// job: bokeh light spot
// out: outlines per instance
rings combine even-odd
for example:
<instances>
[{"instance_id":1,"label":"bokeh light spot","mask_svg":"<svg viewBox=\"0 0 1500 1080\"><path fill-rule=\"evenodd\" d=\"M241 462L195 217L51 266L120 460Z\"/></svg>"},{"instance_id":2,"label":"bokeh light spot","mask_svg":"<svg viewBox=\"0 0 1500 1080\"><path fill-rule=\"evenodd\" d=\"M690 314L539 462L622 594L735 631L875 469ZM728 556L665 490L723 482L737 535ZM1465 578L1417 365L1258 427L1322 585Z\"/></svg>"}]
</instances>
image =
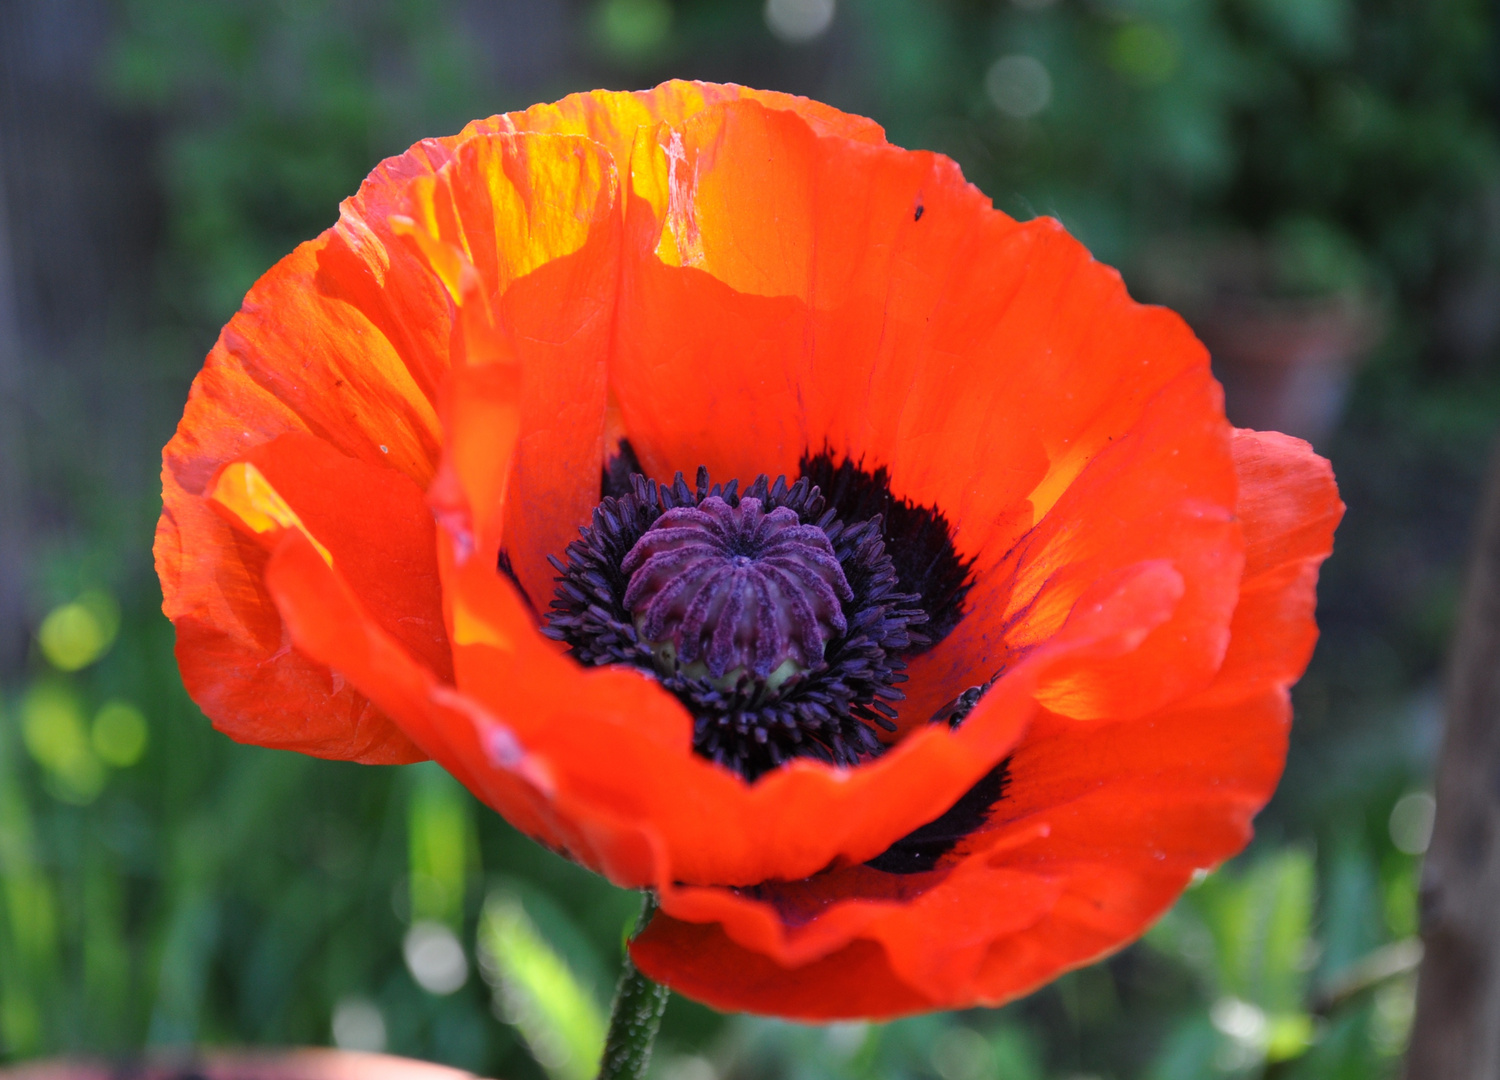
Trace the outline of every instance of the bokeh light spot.
<instances>
[{"instance_id":1,"label":"bokeh light spot","mask_svg":"<svg viewBox=\"0 0 1500 1080\"><path fill-rule=\"evenodd\" d=\"M149 730L147 720L140 710L127 702L111 701L101 707L94 719L91 734L91 741L94 752L106 763L117 768L126 768L138 762L144 753L149 740Z\"/></svg>"},{"instance_id":2,"label":"bokeh light spot","mask_svg":"<svg viewBox=\"0 0 1500 1080\"><path fill-rule=\"evenodd\" d=\"M1405 795L1397 801L1390 814L1388 823L1389 833L1393 844L1399 851L1411 855L1420 855L1426 852L1431 840L1435 818L1436 806L1433 796L1424 792L1416 792Z\"/></svg>"},{"instance_id":3,"label":"bokeh light spot","mask_svg":"<svg viewBox=\"0 0 1500 1080\"><path fill-rule=\"evenodd\" d=\"M440 996L451 994L461 988L467 980L469 972L468 959L456 934L446 925L430 921L419 921L410 928L403 941L403 956L410 973L419 986L430 993Z\"/></svg>"},{"instance_id":4,"label":"bokeh light spot","mask_svg":"<svg viewBox=\"0 0 1500 1080\"><path fill-rule=\"evenodd\" d=\"M1268 1020L1263 1010L1252 1004L1233 997L1223 997L1214 1003L1210 1011L1210 1017L1214 1027L1237 1042L1258 1046L1264 1045L1269 1026Z\"/></svg>"},{"instance_id":5,"label":"bokeh light spot","mask_svg":"<svg viewBox=\"0 0 1500 1080\"><path fill-rule=\"evenodd\" d=\"M648 57L664 45L670 35L673 19L673 10L669 0L603 0L597 11L597 32L606 50L622 59L633 60Z\"/></svg>"},{"instance_id":6,"label":"bokeh light spot","mask_svg":"<svg viewBox=\"0 0 1500 1080\"><path fill-rule=\"evenodd\" d=\"M830 28L836 12L836 0L767 0L764 10L765 22L773 34L783 41L794 44L809 42L823 35Z\"/></svg>"},{"instance_id":7,"label":"bokeh light spot","mask_svg":"<svg viewBox=\"0 0 1500 1080\"><path fill-rule=\"evenodd\" d=\"M75 695L65 686L44 683L33 687L21 701L22 740L33 759L46 770L49 791L63 801L80 805L91 803L103 788L106 778L105 768L91 749L83 714Z\"/></svg>"},{"instance_id":8,"label":"bokeh light spot","mask_svg":"<svg viewBox=\"0 0 1500 1080\"><path fill-rule=\"evenodd\" d=\"M834 1055L842 1059L850 1059L864 1047L870 1035L871 1028L869 1023L864 1021L842 1021L829 1024L825 1029L824 1038L828 1048Z\"/></svg>"},{"instance_id":9,"label":"bokeh light spot","mask_svg":"<svg viewBox=\"0 0 1500 1080\"><path fill-rule=\"evenodd\" d=\"M1038 60L1029 56L1016 54L1001 57L990 66L984 80L986 93L994 106L1005 115L1019 119L1028 119L1041 113L1051 101L1053 88L1051 77L1046 67Z\"/></svg>"},{"instance_id":10,"label":"bokeh light spot","mask_svg":"<svg viewBox=\"0 0 1500 1080\"><path fill-rule=\"evenodd\" d=\"M76 600L53 609L43 620L37 632L38 643L46 659L59 670L71 672L84 668L98 660L112 645L119 628L119 611L114 599L102 592L89 591Z\"/></svg>"},{"instance_id":11,"label":"bokeh light spot","mask_svg":"<svg viewBox=\"0 0 1500 1080\"><path fill-rule=\"evenodd\" d=\"M698 1055L683 1055L667 1061L663 1066L661 1072L662 1080L718 1080L719 1075L712 1062L706 1058Z\"/></svg>"},{"instance_id":12,"label":"bokeh light spot","mask_svg":"<svg viewBox=\"0 0 1500 1080\"><path fill-rule=\"evenodd\" d=\"M1169 80L1177 71L1181 52L1179 40L1167 29L1150 22L1135 22L1124 26L1115 32L1109 46L1109 58L1111 66L1129 81L1141 86L1159 85Z\"/></svg>"},{"instance_id":13,"label":"bokeh light spot","mask_svg":"<svg viewBox=\"0 0 1500 1080\"><path fill-rule=\"evenodd\" d=\"M933 1068L943 1080L983 1080L996 1074L996 1056L989 1042L974 1029L964 1026L955 1026L945 1031L935 1040L931 1054Z\"/></svg>"},{"instance_id":14,"label":"bokeh light spot","mask_svg":"<svg viewBox=\"0 0 1500 1080\"><path fill-rule=\"evenodd\" d=\"M377 1053L384 1051L387 1043L387 1034L384 1016L378 1005L366 999L357 997L346 997L338 1002L332 1015L331 1032L335 1046L344 1050Z\"/></svg>"}]
</instances>

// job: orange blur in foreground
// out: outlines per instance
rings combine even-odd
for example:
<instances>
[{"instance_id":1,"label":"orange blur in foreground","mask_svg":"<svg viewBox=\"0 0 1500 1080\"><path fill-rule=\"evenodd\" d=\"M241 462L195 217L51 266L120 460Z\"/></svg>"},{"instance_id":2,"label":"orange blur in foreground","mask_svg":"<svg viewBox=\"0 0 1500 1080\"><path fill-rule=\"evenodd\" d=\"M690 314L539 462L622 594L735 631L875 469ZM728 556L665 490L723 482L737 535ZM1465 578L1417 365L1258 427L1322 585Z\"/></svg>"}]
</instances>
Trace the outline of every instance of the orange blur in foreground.
<instances>
[{"instance_id":1,"label":"orange blur in foreground","mask_svg":"<svg viewBox=\"0 0 1500 1080\"><path fill-rule=\"evenodd\" d=\"M1231 428L1204 349L1173 312L1132 302L1119 279L1049 218L1020 223L995 210L946 157L889 146L876 124L806 100L736 87L672 82L640 94L596 92L473 123L379 165L329 230L280 261L251 291L208 357L163 460L164 506L154 549L186 687L217 728L237 740L374 764L434 758L518 828L623 886L656 889L662 909L631 949L646 974L715 1007L810 1019L888 1016L1006 1001L1135 940L1193 878L1242 849L1284 766L1292 686L1313 651L1316 575L1343 510L1327 463L1296 438ZM655 480L706 465L716 481L796 475L819 452L887 477L892 498L939 516L971 576L956 625L929 649L912 653L893 746L853 769L801 757L751 783L692 752L693 716L658 681L634 667L584 668L538 631L559 557L601 499L601 474L625 438ZM1003 791L921 872L890 873L865 864L957 803L1005 762ZM960 727L925 722L964 691L998 677Z\"/></svg>"}]
</instances>

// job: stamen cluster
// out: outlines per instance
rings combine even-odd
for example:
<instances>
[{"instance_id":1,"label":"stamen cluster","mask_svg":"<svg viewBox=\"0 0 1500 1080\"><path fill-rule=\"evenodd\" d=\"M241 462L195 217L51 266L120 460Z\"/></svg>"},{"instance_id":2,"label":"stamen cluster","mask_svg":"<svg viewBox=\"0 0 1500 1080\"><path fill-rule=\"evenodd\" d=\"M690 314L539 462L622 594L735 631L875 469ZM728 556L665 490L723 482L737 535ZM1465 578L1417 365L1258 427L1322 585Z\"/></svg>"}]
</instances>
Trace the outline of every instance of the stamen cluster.
<instances>
[{"instance_id":1,"label":"stamen cluster","mask_svg":"<svg viewBox=\"0 0 1500 1080\"><path fill-rule=\"evenodd\" d=\"M576 659L591 665L628 663L652 672L685 703L695 717L694 746L698 753L751 779L802 755L849 767L884 751L875 727L891 731L905 666L900 656L924 640L913 628L927 620L916 595L902 592L882 535L880 516L851 524L839 520L810 481L759 478L741 494L738 481L713 486L702 467L692 489L679 472L671 486L634 474L624 495L605 497L563 559L551 559L559 578L545 633L567 643Z\"/></svg>"}]
</instances>

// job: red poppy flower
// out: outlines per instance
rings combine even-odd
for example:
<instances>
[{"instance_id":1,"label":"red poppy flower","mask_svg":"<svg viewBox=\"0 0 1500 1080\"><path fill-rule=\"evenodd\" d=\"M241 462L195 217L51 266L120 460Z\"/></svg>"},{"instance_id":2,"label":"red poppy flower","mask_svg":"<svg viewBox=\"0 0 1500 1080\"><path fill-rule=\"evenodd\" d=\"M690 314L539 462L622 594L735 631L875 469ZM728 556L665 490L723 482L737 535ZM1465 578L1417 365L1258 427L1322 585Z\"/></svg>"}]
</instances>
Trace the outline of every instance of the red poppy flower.
<instances>
[{"instance_id":1,"label":"red poppy flower","mask_svg":"<svg viewBox=\"0 0 1500 1080\"><path fill-rule=\"evenodd\" d=\"M210 354L166 455L157 559L187 689L221 730L239 740L373 763L435 758L520 829L624 886L655 888L662 909L632 949L644 972L714 1006L809 1018L872 1017L1006 1000L1133 940L1200 871L1240 850L1283 765L1291 686L1314 644L1313 587L1342 508L1326 464L1297 439L1230 428L1203 348L1172 312L1140 305L1053 220L1018 223L993 208L946 157L891 147L874 124L801 99L722 86L672 83L642 94L593 93L476 123L379 165L330 230L284 259L254 287Z\"/></svg>"}]
</instances>

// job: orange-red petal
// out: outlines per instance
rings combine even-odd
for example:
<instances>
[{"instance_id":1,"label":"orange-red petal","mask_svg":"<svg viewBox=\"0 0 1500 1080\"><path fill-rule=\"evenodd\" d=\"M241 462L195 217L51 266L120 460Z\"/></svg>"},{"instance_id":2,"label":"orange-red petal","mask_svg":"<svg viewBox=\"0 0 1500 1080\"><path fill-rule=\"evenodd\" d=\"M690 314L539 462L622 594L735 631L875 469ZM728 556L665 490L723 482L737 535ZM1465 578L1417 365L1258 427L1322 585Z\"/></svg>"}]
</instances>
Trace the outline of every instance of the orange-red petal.
<instances>
[{"instance_id":1,"label":"orange-red petal","mask_svg":"<svg viewBox=\"0 0 1500 1080\"><path fill-rule=\"evenodd\" d=\"M1189 678L1205 679L1222 653L1222 626L1197 624L1227 620L1239 567L1239 538L1229 514L1234 482L1225 424L1201 349L1179 323L1167 321L1180 357L1155 396L1137 394L1133 408L1104 407L1129 438L1091 472L1092 489L1114 496L1086 558L1059 570L1045 650L1035 634L1002 658L1014 666L958 736L935 730L916 733L881 760L849 774L806 760L748 786L690 752L688 718L678 702L634 673L582 672L537 641L535 618L493 571L487 542L471 565L460 533L455 571L446 581L459 690L500 717L588 811L639 821L656 839L668 863L614 860L596 867L627 884L680 881L738 884L802 876L837 861L859 863L951 803L1009 749L1031 716L1036 680L1068 650L1096 657L1138 647L1156 625L1187 609L1174 633L1207 637ZM756 266L737 263L730 213L754 209L747 180L732 176L695 219L706 235L723 225L724 273L736 279L737 290L694 268L628 248L611 371L627 430L650 464L668 436L701 453L697 460L718 468L735 455L771 464L779 447L809 445L769 436L758 424L807 423L803 399L822 402L830 416L834 397L771 384L740 355L747 342L675 284L707 283L737 303L788 284L755 280ZM749 145L748 160L786 160L790 172L825 169L829 191L864 177L904 222L918 182L934 173L944 182L925 196L940 245L908 258L928 268L942 264L971 224L1015 233L1020 227L987 208L942 159L821 137L797 116L742 102L704 111L684 123L719 139L714 148ZM964 444L965 423L943 426L934 382L928 431L913 437L926 454L951 451L968 469L1025 459L1025 441L1036 448L1030 471L988 470L989 504L967 500L971 531L987 512L1000 516L990 527L1016 534L1016 514L1031 511L1026 498L1046 476L1045 440L1028 428L1020 442L1005 442L1015 423ZM454 402L476 407L472 423L453 410L448 461L500 459L491 437L514 385L455 385ZM505 276L486 269L489 256L464 240L464 197L453 193L437 208L414 215L457 256L446 272L433 255L462 308L464 267L479 281ZM847 290L858 313L882 303L899 310L910 289L882 263L866 274L855 245L820 264L835 284L863 273L867 282ZM1062 278L1091 274L1100 286L1088 296L1133 328L1135 313L1113 275L1094 265L1070 239L1059 245ZM1053 311L1061 285L1044 273L1032 282L1024 273L1008 292L1025 323ZM495 479L459 467L456 489L444 493L444 506L470 506L477 522L494 499ZM1040 536L1091 528L1085 508L1067 503L1046 519ZM492 175L455 157L435 181L455 193L482 185L466 175ZM1146 476L1160 458L1193 465L1133 489L1119 480L1134 460ZM690 167L711 195L718 163L669 157L665 175ZM977 350L968 359L975 383L998 401L987 354ZM1108 617L1062 631L1061 619L1107 601ZM717 364L694 349L705 342L733 342L732 363ZM994 671L958 667L943 700ZM653 273L669 292L648 297L632 290ZM534 606L546 572L520 580ZM1112 361L1120 382L1140 361L1131 354ZM672 128L646 130L679 154ZM625 226L633 238L646 211L635 207ZM757 265L788 273L789 260L762 259ZM547 508L527 499L524 511L546 521ZM1112 542L1142 523L1133 545ZM507 482L522 482L527 466L518 462ZM1040 557L1067 563L1039 540ZM1000 265L1024 261L1025 252L1010 251ZM1063 235L1050 228L1034 234L1047 242ZM787 142L801 147L802 157L779 152ZM927 369L902 357L913 377ZM657 417L661 438L642 419ZM631 177L637 204L643 179ZM919 304L908 321L925 321ZM631 381L645 372L658 383ZM829 823L809 832L808 819ZM659 202L672 211L670 189Z\"/></svg>"},{"instance_id":2,"label":"orange-red petal","mask_svg":"<svg viewBox=\"0 0 1500 1080\"><path fill-rule=\"evenodd\" d=\"M773 111L793 113L818 132L861 142L884 143L884 133L878 124L866 118L848 114L804 97L734 85L671 80L649 90L630 93L596 91L571 95L555 103L536 105L527 110L472 122L459 137L489 133L510 134L524 133L583 135L602 145L623 170L640 129L662 123L677 125L713 106L739 100L752 100Z\"/></svg>"},{"instance_id":3,"label":"orange-red petal","mask_svg":"<svg viewBox=\"0 0 1500 1080\"><path fill-rule=\"evenodd\" d=\"M546 605L554 574L545 557L565 548L598 500L599 472L605 454L606 370L619 275L618 177L601 145L583 137L558 135L477 135L460 145L444 169L413 182L408 216L395 219L448 289L456 310L455 369L449 379L445 412L448 476L438 483L433 499L449 525L471 531L476 556L493 568L501 551L534 604Z\"/></svg>"},{"instance_id":4,"label":"orange-red petal","mask_svg":"<svg viewBox=\"0 0 1500 1080\"><path fill-rule=\"evenodd\" d=\"M277 265L251 291L241 312L229 323L195 382L184 416L163 458L164 510L154 546L166 613L177 625L179 658L190 694L222 730L245 741L293 747L317 755L380 762L411 760L420 755L378 710L323 669L292 652L261 581L264 554L235 537L204 500L205 490L220 466L287 432L311 434L341 452L398 471L420 485L430 477L438 431L434 408L389 340L355 307L331 297L319 287L320 257L331 243L327 236L301 247Z\"/></svg>"},{"instance_id":5,"label":"orange-red petal","mask_svg":"<svg viewBox=\"0 0 1500 1080\"><path fill-rule=\"evenodd\" d=\"M303 533L366 603L380 627L442 679L452 680L452 662L442 610L433 518L426 509L425 492L402 474L340 454L324 441L295 432L263 444L221 471L209 491L209 498L228 520L259 540L270 551L288 529Z\"/></svg>"},{"instance_id":6,"label":"orange-red petal","mask_svg":"<svg viewBox=\"0 0 1500 1080\"><path fill-rule=\"evenodd\" d=\"M1221 390L1205 367L1195 367L1176 377L1147 403L1136 423L1093 457L1042 519L1004 560L997 575L1011 592L994 614L1007 626L1006 647L1022 652L1052 637L1078 600L1101 576L1146 558L1167 558L1184 578L1185 592L1171 619L1157 628L1130 656L1056 671L1042 689L1041 700L1052 710L1077 718L1127 718L1148 712L1208 684L1219 667L1229 640L1229 625L1241 585L1244 541L1234 508L1238 483L1231 451L1231 429L1222 417Z\"/></svg>"},{"instance_id":7,"label":"orange-red petal","mask_svg":"<svg viewBox=\"0 0 1500 1080\"><path fill-rule=\"evenodd\" d=\"M1053 221L1019 224L992 208L945 157L823 136L797 116L739 100L639 134L632 163L624 287L611 380L628 434L647 471L662 479L704 463L718 479L797 473L800 460L823 451L889 472L892 494L945 516L958 557L972 562L976 578L964 624L912 667L903 722L918 725L967 687L983 682L1061 624L1085 583L1141 558L1175 559L1189 586L1180 612L1137 657L1115 662L1112 673L1058 675L1050 699L1082 715L1148 709L1209 678L1221 655L1240 568L1228 426L1204 349L1175 314L1131 302L1115 272L1098 264Z\"/></svg>"},{"instance_id":8,"label":"orange-red petal","mask_svg":"<svg viewBox=\"0 0 1500 1080\"><path fill-rule=\"evenodd\" d=\"M338 451L372 464L388 464L425 486L438 465L440 391L449 373L453 301L422 252L394 233L391 218L411 214L411 186L441 170L464 143L481 134L535 132L588 136L617 161L627 161L635 124L683 118L714 103L747 96L804 116L821 130L877 142L884 138L877 125L804 99L728 86L673 82L639 94L593 93L474 123L454 137L425 140L379 165L343 207L337 225L279 262L251 289L241 310L226 326L195 382L183 419L163 454L163 510L154 547L167 616L175 623L188 690L217 726L237 738L370 762L412 760L416 749L361 695L340 683L330 671L287 647L285 630L262 581L264 553L235 535L204 501L204 488L221 467L258 445L290 432L310 432ZM565 531L561 512L526 545L537 550ZM540 589L534 556L523 573ZM534 373L528 385L539 387L549 376ZM513 523L513 531L526 532L530 520Z\"/></svg>"},{"instance_id":9,"label":"orange-red petal","mask_svg":"<svg viewBox=\"0 0 1500 1080\"><path fill-rule=\"evenodd\" d=\"M585 670L547 648L511 587L486 567L472 561L447 577L458 688L506 724L585 810L632 820L655 837L661 859L596 867L620 884L638 886L685 882L739 884L804 876L836 861L858 862L876 855L893 840L944 810L1014 744L1036 708L1031 695L1042 673L1068 655L1109 655L1131 647L1169 615L1180 592L1179 580L1168 567L1145 566L1002 681L959 733L936 728L917 733L875 761L850 771L807 760L795 761L752 784L691 752L691 719L681 704L654 681L630 669Z\"/></svg>"},{"instance_id":10,"label":"orange-red petal","mask_svg":"<svg viewBox=\"0 0 1500 1080\"><path fill-rule=\"evenodd\" d=\"M1289 689L1311 655L1316 568L1327 554L1342 510L1328 465L1298 439L1240 430L1233 441L1247 556L1228 654L1214 684L1180 702L1138 719L1087 723L1050 713L1038 719L1011 758L1009 786L983 829L961 845L946 867L906 877L853 867L762 890L686 889L664 891L662 913L632 947L636 962L649 974L715 1006L815 1019L895 1015L920 1009L1002 1003L1132 940L1177 896L1196 870L1209 868L1238 851L1249 838L1251 818L1270 796L1284 761ZM819 936L823 951L810 954L788 946ZM838 933L818 933L819 923L843 924Z\"/></svg>"}]
</instances>

